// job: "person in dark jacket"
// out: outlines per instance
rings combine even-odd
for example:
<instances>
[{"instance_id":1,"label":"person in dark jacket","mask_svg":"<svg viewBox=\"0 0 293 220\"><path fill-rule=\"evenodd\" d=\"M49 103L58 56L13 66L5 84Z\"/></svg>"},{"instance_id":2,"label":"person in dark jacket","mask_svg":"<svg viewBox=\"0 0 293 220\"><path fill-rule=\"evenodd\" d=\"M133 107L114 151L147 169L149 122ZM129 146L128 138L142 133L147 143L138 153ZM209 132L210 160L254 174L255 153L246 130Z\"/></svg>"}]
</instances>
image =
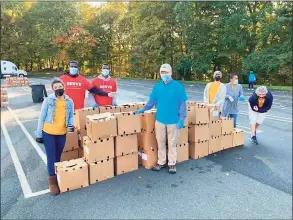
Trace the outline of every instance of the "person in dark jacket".
<instances>
[{"instance_id":1,"label":"person in dark jacket","mask_svg":"<svg viewBox=\"0 0 293 220\"><path fill-rule=\"evenodd\" d=\"M273 101L273 97L270 91L264 86L259 86L249 99L248 105L251 134L251 142L254 144L258 144L258 142L256 136L256 131L263 122L265 120L267 111L271 109Z\"/></svg>"}]
</instances>

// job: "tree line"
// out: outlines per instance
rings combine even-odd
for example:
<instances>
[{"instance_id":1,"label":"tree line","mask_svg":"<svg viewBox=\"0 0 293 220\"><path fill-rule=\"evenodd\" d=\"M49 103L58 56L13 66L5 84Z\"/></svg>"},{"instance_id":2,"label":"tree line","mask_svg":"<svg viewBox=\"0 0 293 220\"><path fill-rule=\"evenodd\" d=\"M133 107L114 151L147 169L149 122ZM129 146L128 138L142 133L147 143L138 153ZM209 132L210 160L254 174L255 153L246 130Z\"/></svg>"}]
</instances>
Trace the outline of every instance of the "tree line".
<instances>
[{"instance_id":1,"label":"tree line","mask_svg":"<svg viewBox=\"0 0 293 220\"><path fill-rule=\"evenodd\" d=\"M248 71L252 70L257 73L258 83L292 85L292 2L259 2L229 1L227 2L110 2L95 7L86 3L64 2L1 2L1 59L9 60L28 71L65 71L69 60L76 60L80 63L83 73L92 74L99 73L102 63L110 63L112 73L117 77L159 78L159 68L162 63L170 63L174 70L174 78L184 80L209 80L214 70L220 70L224 73L237 72L240 76L240 81L247 82Z\"/></svg>"}]
</instances>

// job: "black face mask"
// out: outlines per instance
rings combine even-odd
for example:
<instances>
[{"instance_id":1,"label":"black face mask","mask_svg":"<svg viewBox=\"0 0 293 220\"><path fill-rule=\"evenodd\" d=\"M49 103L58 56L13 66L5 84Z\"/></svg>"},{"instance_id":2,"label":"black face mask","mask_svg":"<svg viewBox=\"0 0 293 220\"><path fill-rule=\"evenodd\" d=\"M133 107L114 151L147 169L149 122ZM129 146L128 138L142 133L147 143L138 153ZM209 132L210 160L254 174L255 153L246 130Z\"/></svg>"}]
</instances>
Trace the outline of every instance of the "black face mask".
<instances>
[{"instance_id":1,"label":"black face mask","mask_svg":"<svg viewBox=\"0 0 293 220\"><path fill-rule=\"evenodd\" d=\"M216 76L215 79L216 81L220 81L221 77L220 76Z\"/></svg>"},{"instance_id":2,"label":"black face mask","mask_svg":"<svg viewBox=\"0 0 293 220\"><path fill-rule=\"evenodd\" d=\"M62 96L64 93L64 89L58 89L54 91L56 96Z\"/></svg>"}]
</instances>

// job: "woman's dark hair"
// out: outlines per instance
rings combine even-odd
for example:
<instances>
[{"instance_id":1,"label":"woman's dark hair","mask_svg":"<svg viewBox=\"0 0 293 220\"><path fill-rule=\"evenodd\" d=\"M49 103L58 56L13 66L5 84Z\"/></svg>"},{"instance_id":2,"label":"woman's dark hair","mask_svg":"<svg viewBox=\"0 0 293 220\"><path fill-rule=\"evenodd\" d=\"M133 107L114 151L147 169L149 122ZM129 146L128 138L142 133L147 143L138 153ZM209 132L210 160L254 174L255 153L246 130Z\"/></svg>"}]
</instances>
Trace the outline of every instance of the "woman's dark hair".
<instances>
[{"instance_id":1,"label":"woman's dark hair","mask_svg":"<svg viewBox=\"0 0 293 220\"><path fill-rule=\"evenodd\" d=\"M60 83L64 86L63 82L59 79L54 79L52 83L51 82L51 86L53 89L53 85L57 83Z\"/></svg>"},{"instance_id":2,"label":"woman's dark hair","mask_svg":"<svg viewBox=\"0 0 293 220\"><path fill-rule=\"evenodd\" d=\"M231 80L234 76L238 76L238 74L237 73L230 73L230 78Z\"/></svg>"}]
</instances>

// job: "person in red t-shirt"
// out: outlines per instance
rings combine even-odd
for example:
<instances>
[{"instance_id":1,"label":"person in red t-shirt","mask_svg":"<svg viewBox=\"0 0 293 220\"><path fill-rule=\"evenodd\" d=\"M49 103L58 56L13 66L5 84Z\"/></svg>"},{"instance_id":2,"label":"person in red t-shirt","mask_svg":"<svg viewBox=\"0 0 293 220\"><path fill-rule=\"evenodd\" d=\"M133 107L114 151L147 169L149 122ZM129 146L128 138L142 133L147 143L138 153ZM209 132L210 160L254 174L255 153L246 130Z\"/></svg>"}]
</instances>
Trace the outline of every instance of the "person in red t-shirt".
<instances>
[{"instance_id":1,"label":"person in red t-shirt","mask_svg":"<svg viewBox=\"0 0 293 220\"><path fill-rule=\"evenodd\" d=\"M111 93L112 91L113 93L117 92L117 84L115 80L110 77L110 69L108 64L103 64L102 69L102 74L101 74L96 78L92 81L92 85L97 88L102 90L102 91ZM89 98L91 105L92 103L93 108L96 108L100 106L110 105L117 106L117 101L115 96L113 97L109 97L103 96L96 94L89 94Z\"/></svg>"},{"instance_id":2,"label":"person in red t-shirt","mask_svg":"<svg viewBox=\"0 0 293 220\"><path fill-rule=\"evenodd\" d=\"M65 88L65 92L73 101L74 105L74 109L80 109L84 108L84 102L85 98L86 90L94 94L99 95L102 97L111 97L116 94L105 92L100 89L96 88L84 77L80 75L79 74L78 67L78 62L76 61L70 61L69 65L70 67L69 73L64 75L60 77L61 80L64 84Z\"/></svg>"}]
</instances>

